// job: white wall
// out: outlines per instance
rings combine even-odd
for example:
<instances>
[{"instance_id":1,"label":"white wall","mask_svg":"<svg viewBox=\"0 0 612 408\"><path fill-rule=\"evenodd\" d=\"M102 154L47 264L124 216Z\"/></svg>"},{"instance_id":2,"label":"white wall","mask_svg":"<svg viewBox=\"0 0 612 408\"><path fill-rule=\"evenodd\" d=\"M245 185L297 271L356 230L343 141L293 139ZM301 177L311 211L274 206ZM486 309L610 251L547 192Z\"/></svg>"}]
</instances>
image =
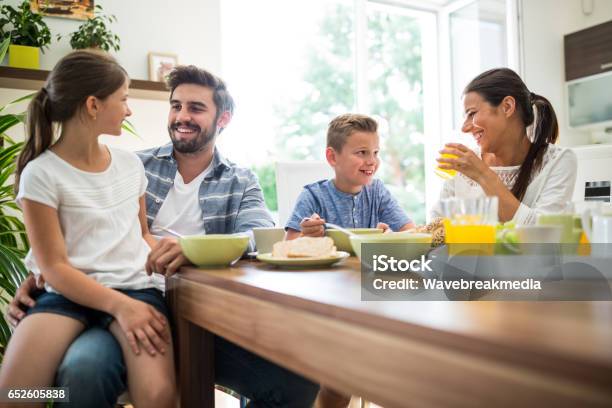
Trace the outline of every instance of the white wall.
<instances>
[{"instance_id":1,"label":"white wall","mask_svg":"<svg viewBox=\"0 0 612 408\"><path fill-rule=\"evenodd\" d=\"M118 20L111 28L121 37L121 51L115 55L133 79L148 79L148 51L176 53L180 63L193 64L207 68L216 73L221 73L220 0L96 0L108 13L115 14ZM521 0L521 20L523 39L523 75L527 84L533 91L549 98L558 114L561 125L560 143L564 145L578 145L587 143L591 140L588 134L567 128L565 100L563 46L563 35L568 34L612 19L612 0L593 0L593 13L589 16L582 14L581 0ZM133 115L131 119L145 140L141 141L130 136L125 137L120 141L132 149L165 142L167 138L165 129L168 103L162 101L132 100ZM61 43L53 42L50 49L41 58L42 68L50 69L59 58L69 51L68 39L64 38ZM79 21L57 18L45 18L53 33L69 34L79 26ZM0 105L23 93L0 89ZM6 4L18 5L21 0L5 0Z\"/></svg>"},{"instance_id":2,"label":"white wall","mask_svg":"<svg viewBox=\"0 0 612 408\"><path fill-rule=\"evenodd\" d=\"M217 74L220 70L221 61L220 18L220 0L96 0L96 4L101 4L106 13L115 15L118 21L111 26L112 31L121 38L121 50L114 55L126 69L132 79L148 79L148 53L152 51L177 54L181 64L192 64L206 68ZM165 101L137 99L132 98L129 103L134 115L129 119L134 125L141 139L125 133L121 138L104 136L102 142L133 150L164 144L168 141L166 125L169 104ZM82 21L48 17L44 19L52 31L54 40L50 47L41 57L41 68L50 70L60 58L70 51L68 34L77 29ZM9 89L0 89L0 105L32 92ZM18 139L23 130L19 128L9 133ZM5 0L5 4L19 5L21 0ZM25 109L25 103L10 110L16 112ZM59 43L55 41L55 36L59 33L65 37Z\"/></svg>"},{"instance_id":3,"label":"white wall","mask_svg":"<svg viewBox=\"0 0 612 408\"><path fill-rule=\"evenodd\" d=\"M104 9L104 13L116 15L118 21L111 26L112 31L121 38L121 50L115 55L133 79L148 79L148 52L152 51L178 54L180 64L192 64L209 69L214 72L220 72L220 0L96 0ZM42 69L51 69L58 59L70 51L69 38L68 34L76 30L83 21L52 17L46 17L45 20L53 34L53 41L49 49L41 57ZM3 2L14 6L20 4L22 0L7 0ZM55 34L61 34L64 38L58 43L55 39Z\"/></svg>"},{"instance_id":4,"label":"white wall","mask_svg":"<svg viewBox=\"0 0 612 408\"><path fill-rule=\"evenodd\" d=\"M560 121L560 144L570 146L586 144L590 143L590 137L588 133L570 129L567 125L567 117L563 39L564 35L608 21L612 20L612 0L592 0L593 10L592 15L584 15L582 11L582 0L522 0L523 59L523 76L527 85L532 91L548 98L553 105Z\"/></svg>"}]
</instances>

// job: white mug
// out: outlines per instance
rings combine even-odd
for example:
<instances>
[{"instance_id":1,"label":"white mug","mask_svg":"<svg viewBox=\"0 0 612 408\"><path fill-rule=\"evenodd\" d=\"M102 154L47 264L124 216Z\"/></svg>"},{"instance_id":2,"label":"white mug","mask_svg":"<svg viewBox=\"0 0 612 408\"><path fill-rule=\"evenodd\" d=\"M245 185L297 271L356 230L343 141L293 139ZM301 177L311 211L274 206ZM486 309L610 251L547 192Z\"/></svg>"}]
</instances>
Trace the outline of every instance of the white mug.
<instances>
[{"instance_id":1,"label":"white mug","mask_svg":"<svg viewBox=\"0 0 612 408\"><path fill-rule=\"evenodd\" d=\"M517 238L519 243L532 244L559 244L562 240L563 229L561 225L523 225L515 228Z\"/></svg>"},{"instance_id":2,"label":"white mug","mask_svg":"<svg viewBox=\"0 0 612 408\"><path fill-rule=\"evenodd\" d=\"M259 254L269 253L272 252L272 248L275 243L284 239L285 233L284 228L273 228L257 227L252 229L253 231L257 250Z\"/></svg>"},{"instance_id":3,"label":"white mug","mask_svg":"<svg viewBox=\"0 0 612 408\"><path fill-rule=\"evenodd\" d=\"M591 222L588 222L592 212L587 209L582 215L582 221L583 229L590 243L612 243L612 214L593 213L592 216Z\"/></svg>"}]
</instances>

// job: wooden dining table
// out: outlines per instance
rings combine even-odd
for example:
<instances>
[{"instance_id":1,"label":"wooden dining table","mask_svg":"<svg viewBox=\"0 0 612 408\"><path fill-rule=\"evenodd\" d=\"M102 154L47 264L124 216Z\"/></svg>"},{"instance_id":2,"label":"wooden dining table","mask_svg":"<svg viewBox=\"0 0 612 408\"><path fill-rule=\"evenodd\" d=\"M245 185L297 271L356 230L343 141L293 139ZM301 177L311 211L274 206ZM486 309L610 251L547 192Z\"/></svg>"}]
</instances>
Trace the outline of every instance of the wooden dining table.
<instances>
[{"instance_id":1,"label":"wooden dining table","mask_svg":"<svg viewBox=\"0 0 612 408\"><path fill-rule=\"evenodd\" d=\"M214 407L214 335L221 336L248 350L314 381L347 394L360 396L385 407L562 406L612 406L612 302L422 301L361 301L360 262L352 256L342 264L322 269L290 269L274 267L254 260L241 260L229 268L206 269L186 267L168 280L168 297L176 324L179 385L181 407Z\"/></svg>"}]
</instances>

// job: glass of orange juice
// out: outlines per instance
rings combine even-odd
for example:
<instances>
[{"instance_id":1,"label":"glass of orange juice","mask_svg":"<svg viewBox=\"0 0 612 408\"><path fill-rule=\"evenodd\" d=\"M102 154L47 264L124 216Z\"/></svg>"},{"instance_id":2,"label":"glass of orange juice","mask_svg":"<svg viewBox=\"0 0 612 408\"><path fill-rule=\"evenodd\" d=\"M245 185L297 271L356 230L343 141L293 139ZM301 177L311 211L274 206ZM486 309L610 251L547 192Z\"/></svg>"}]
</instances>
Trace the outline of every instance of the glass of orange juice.
<instances>
[{"instance_id":1,"label":"glass of orange juice","mask_svg":"<svg viewBox=\"0 0 612 408\"><path fill-rule=\"evenodd\" d=\"M463 250L467 248L479 250L480 253L489 254L493 253L496 236L496 225L498 221L498 199L495 195L486 197L468 198L463 199L459 198L453 198L442 200L441 205L444 214L445 240L452 252L453 244L462 244L454 246Z\"/></svg>"},{"instance_id":2,"label":"glass of orange juice","mask_svg":"<svg viewBox=\"0 0 612 408\"><path fill-rule=\"evenodd\" d=\"M449 179L455 177L457 173L457 171L452 169L443 169L438 166L434 169L434 173L440 177L444 179ZM444 153L439 156L442 158L456 158L459 157L453 154L446 153Z\"/></svg>"}]
</instances>

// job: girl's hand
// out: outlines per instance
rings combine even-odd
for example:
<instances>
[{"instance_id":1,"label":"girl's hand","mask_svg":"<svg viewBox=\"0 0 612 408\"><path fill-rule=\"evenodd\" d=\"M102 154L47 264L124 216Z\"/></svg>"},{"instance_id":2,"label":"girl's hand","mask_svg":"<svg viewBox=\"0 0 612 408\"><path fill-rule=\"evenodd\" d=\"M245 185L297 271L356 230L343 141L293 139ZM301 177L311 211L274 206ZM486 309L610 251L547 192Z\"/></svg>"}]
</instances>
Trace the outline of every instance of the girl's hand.
<instances>
[{"instance_id":1,"label":"girl's hand","mask_svg":"<svg viewBox=\"0 0 612 408\"><path fill-rule=\"evenodd\" d=\"M170 342L170 334L167 321L164 316L160 313L152 306L146 303L133 299L129 298L121 304L115 317L119 325L126 335L129 344L136 355L140 354L140 344L152 357L158 352L164 354L167 346Z\"/></svg>"},{"instance_id":2,"label":"girl's hand","mask_svg":"<svg viewBox=\"0 0 612 408\"><path fill-rule=\"evenodd\" d=\"M444 148L438 152L441 154L451 154L457 156L457 158L438 158L437 160L441 169L455 170L461 173L480 184L480 180L491 170L474 152L462 144L454 143L447 143Z\"/></svg>"}]
</instances>

